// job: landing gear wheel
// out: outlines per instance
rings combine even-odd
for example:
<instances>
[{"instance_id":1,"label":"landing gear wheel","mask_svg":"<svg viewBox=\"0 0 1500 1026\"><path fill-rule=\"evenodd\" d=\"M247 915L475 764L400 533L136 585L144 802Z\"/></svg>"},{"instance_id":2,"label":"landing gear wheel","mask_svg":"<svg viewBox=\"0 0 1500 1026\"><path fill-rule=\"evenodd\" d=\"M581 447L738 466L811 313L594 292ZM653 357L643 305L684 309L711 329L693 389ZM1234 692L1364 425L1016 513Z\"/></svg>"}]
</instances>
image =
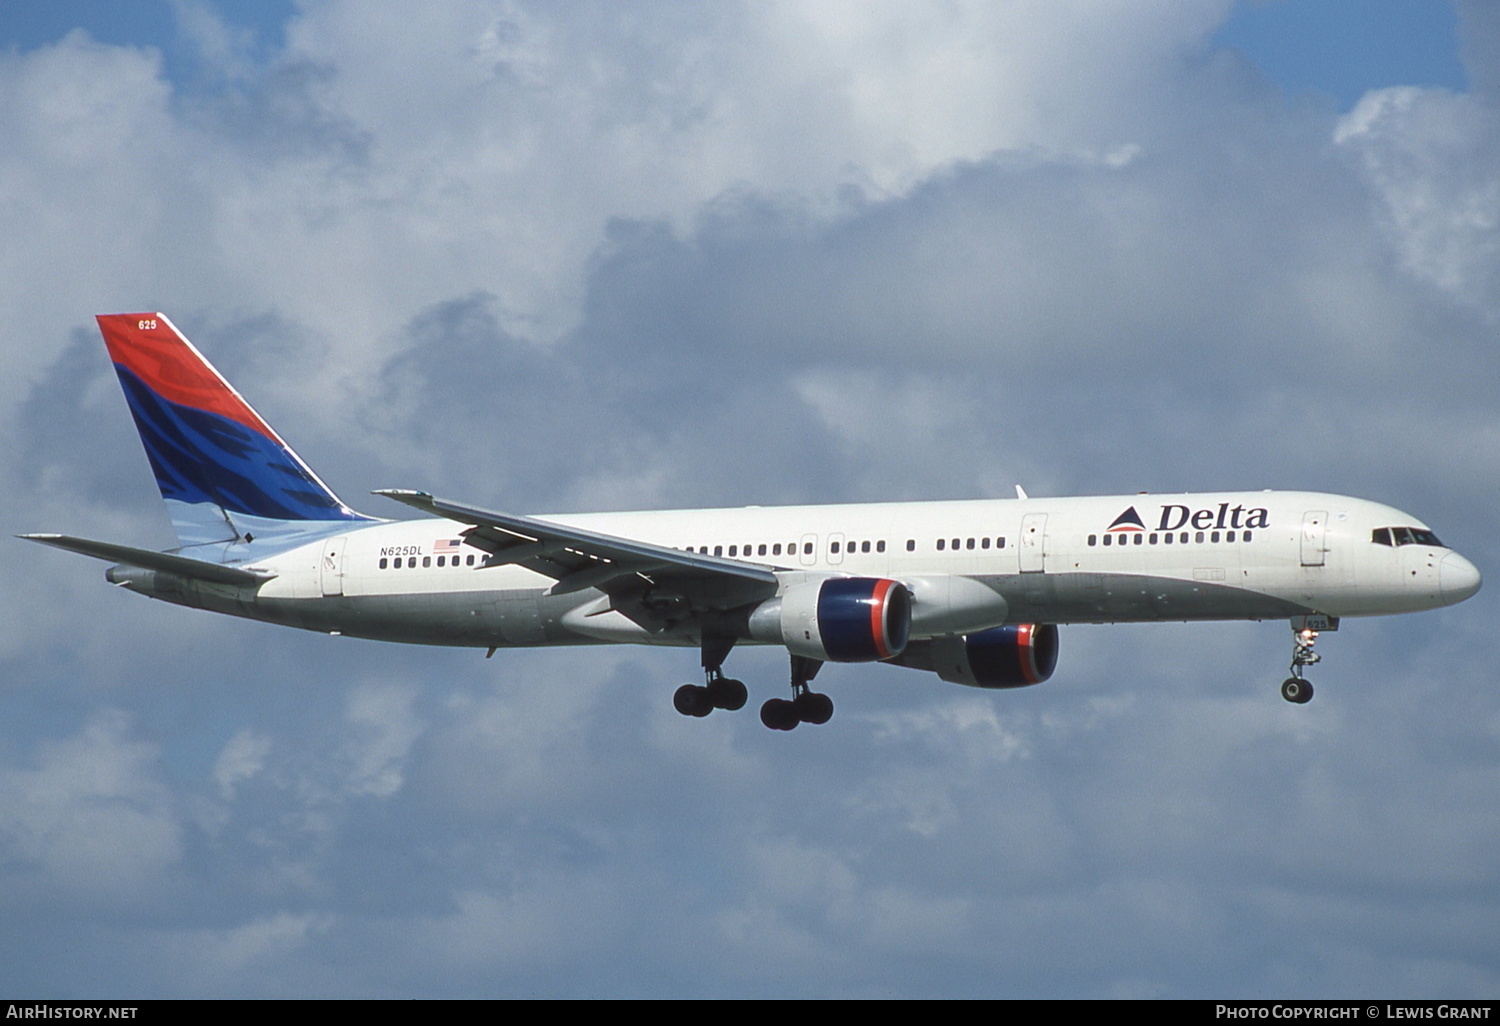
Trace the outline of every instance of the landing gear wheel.
<instances>
[{"instance_id":1,"label":"landing gear wheel","mask_svg":"<svg viewBox=\"0 0 1500 1026\"><path fill-rule=\"evenodd\" d=\"M832 700L825 694L805 691L796 698L793 703L800 721L816 725L826 724L832 717L834 709Z\"/></svg>"},{"instance_id":2,"label":"landing gear wheel","mask_svg":"<svg viewBox=\"0 0 1500 1026\"><path fill-rule=\"evenodd\" d=\"M1281 694L1286 701L1296 704L1306 704L1313 697L1313 688L1310 682L1304 679L1296 677L1288 677L1281 686Z\"/></svg>"},{"instance_id":3,"label":"landing gear wheel","mask_svg":"<svg viewBox=\"0 0 1500 1026\"><path fill-rule=\"evenodd\" d=\"M744 707L748 699L748 691L743 682L732 678L717 677L706 686L707 698L713 707L730 711L736 711Z\"/></svg>"},{"instance_id":4,"label":"landing gear wheel","mask_svg":"<svg viewBox=\"0 0 1500 1026\"><path fill-rule=\"evenodd\" d=\"M773 698L764 703L761 710L761 718L764 725L769 728L776 730L789 731L795 728L801 720L794 702L784 699Z\"/></svg>"},{"instance_id":5,"label":"landing gear wheel","mask_svg":"<svg viewBox=\"0 0 1500 1026\"><path fill-rule=\"evenodd\" d=\"M691 684L685 684L675 691L673 702L674 706L681 715L696 717L703 717L712 712L714 705L710 698L708 688Z\"/></svg>"}]
</instances>

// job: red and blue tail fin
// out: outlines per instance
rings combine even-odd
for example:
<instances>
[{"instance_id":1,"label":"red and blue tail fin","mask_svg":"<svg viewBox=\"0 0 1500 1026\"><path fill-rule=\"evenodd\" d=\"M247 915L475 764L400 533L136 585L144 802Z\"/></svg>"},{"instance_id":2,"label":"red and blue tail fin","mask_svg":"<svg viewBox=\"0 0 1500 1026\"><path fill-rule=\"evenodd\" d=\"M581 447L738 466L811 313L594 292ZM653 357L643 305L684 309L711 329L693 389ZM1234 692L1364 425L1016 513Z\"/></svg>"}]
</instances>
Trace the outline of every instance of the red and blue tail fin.
<instances>
[{"instance_id":1,"label":"red and blue tail fin","mask_svg":"<svg viewBox=\"0 0 1500 1026\"><path fill-rule=\"evenodd\" d=\"M348 527L347 521L369 521L345 505L268 425L162 313L99 315L97 320L182 546L229 542L286 541Z\"/></svg>"}]
</instances>

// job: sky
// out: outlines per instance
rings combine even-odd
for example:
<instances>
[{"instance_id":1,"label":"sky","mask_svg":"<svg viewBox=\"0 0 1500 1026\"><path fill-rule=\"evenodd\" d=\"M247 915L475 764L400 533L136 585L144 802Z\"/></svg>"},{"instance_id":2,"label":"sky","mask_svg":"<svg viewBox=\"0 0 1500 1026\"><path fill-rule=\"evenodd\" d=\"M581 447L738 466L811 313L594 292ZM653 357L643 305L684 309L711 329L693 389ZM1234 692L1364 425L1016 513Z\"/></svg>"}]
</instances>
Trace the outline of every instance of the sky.
<instances>
[{"instance_id":1,"label":"sky","mask_svg":"<svg viewBox=\"0 0 1500 1026\"><path fill-rule=\"evenodd\" d=\"M817 680L839 710L826 727L767 732L753 710L786 686L785 653L736 649L726 667L750 686L749 711L692 721L672 711L671 691L698 673L696 652L599 647L482 654L332 638L184 610L108 587L99 563L14 540L0 546L0 990L15 996L1492 997L1500 990L1500 650L1495 513L1500 467L1500 9L1485 0L1126 0L680 3L374 2L0 2L0 348L0 524L168 548L173 535L92 319L98 312L163 310L345 500L372 515L407 515L369 490L407 486L515 512L955 498L1277 488L1356 494L1410 511L1493 580L1463 606L1397 618L1349 621L1321 640L1314 702L1292 707L1276 694L1291 652L1285 623L1064 626L1058 673L1039 687L988 694L891 666L827 666Z\"/></svg>"}]
</instances>

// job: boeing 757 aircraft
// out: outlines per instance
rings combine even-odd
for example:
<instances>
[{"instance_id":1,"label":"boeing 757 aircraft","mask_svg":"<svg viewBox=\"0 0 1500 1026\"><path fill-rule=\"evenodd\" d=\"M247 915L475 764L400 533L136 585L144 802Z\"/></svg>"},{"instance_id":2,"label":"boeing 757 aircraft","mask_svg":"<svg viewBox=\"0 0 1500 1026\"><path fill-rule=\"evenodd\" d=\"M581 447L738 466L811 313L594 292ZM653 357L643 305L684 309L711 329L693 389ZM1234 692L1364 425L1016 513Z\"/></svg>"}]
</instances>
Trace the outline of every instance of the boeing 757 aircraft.
<instances>
[{"instance_id":1,"label":"boeing 757 aircraft","mask_svg":"<svg viewBox=\"0 0 1500 1026\"><path fill-rule=\"evenodd\" d=\"M1417 519L1386 505L1332 494L1274 491L1099 497L1012 499L522 516L479 508L406 488L375 492L430 516L394 522L360 514L342 502L161 313L104 315L97 318L181 545L164 553L51 533L22 537L116 563L104 575L115 585L168 602L321 632L397 642L487 648L598 643L655 644L698 647L706 683L680 686L673 704L689 717L744 707L748 689L722 671L736 643L779 645L791 655L791 698L771 698L760 710L764 725L779 730L828 722L834 705L809 685L824 662L883 662L934 673L945 681L981 688L1015 688L1047 681L1057 664L1059 623L1285 619L1294 631L1290 675L1280 687L1286 701L1305 704L1313 693L1303 669L1318 660L1314 640L1345 617L1395 614L1452 605L1477 593L1479 571Z\"/></svg>"}]
</instances>

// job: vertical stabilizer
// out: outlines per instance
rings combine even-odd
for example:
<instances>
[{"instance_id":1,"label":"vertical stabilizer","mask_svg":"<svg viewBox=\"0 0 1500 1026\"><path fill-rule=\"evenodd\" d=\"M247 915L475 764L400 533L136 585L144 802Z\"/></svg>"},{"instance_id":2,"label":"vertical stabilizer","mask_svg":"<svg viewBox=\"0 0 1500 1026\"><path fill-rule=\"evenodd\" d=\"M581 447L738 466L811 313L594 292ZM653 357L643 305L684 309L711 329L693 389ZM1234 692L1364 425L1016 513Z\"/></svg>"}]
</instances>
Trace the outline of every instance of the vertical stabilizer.
<instances>
[{"instance_id":1,"label":"vertical stabilizer","mask_svg":"<svg viewBox=\"0 0 1500 1026\"><path fill-rule=\"evenodd\" d=\"M183 547L219 543L293 541L347 529L349 521L369 521L341 501L174 326L160 313L98 315L97 320L179 539Z\"/></svg>"}]
</instances>

